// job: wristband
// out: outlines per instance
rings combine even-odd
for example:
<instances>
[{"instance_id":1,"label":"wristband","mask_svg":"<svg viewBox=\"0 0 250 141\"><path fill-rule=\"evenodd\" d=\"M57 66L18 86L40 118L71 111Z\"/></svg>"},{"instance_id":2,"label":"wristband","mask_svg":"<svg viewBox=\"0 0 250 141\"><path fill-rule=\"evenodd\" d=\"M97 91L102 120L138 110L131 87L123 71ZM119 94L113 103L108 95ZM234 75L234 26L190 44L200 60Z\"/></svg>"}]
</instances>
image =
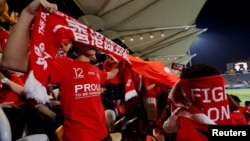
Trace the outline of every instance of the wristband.
<instances>
[{"instance_id":1,"label":"wristband","mask_svg":"<svg viewBox=\"0 0 250 141\"><path fill-rule=\"evenodd\" d=\"M2 84L6 84L7 83L9 79L7 78L2 78L1 81Z\"/></svg>"}]
</instances>

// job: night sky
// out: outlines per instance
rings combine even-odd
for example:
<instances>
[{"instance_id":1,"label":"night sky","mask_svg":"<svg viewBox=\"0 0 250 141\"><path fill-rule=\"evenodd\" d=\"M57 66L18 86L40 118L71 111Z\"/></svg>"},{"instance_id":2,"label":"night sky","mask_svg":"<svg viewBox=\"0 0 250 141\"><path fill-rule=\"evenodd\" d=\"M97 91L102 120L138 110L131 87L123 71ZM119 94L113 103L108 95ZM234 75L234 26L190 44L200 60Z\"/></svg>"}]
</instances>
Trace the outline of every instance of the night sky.
<instances>
[{"instance_id":1,"label":"night sky","mask_svg":"<svg viewBox=\"0 0 250 141\"><path fill-rule=\"evenodd\" d=\"M197 39L193 43L190 49L191 54L198 54L192 60L191 64L206 63L214 65L220 69L224 74L226 70L226 64L229 63L243 61L250 61L250 20L249 22L250 14L250 10L249 5L246 0L208 0L201 11L197 19L196 24L198 28L207 28L208 30L199 35Z\"/></svg>"}]
</instances>

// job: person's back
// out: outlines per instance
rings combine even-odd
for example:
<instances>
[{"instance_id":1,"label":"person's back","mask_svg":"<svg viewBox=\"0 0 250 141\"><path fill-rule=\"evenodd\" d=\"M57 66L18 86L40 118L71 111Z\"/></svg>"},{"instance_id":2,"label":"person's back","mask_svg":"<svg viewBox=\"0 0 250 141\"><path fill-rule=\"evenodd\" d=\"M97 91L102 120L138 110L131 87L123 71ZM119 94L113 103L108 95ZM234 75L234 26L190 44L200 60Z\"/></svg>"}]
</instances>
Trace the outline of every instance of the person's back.
<instances>
[{"instance_id":1,"label":"person's back","mask_svg":"<svg viewBox=\"0 0 250 141\"><path fill-rule=\"evenodd\" d=\"M107 128L104 113L104 109L100 96L101 91L100 90L101 86L99 85L106 80L107 74L101 71L96 67L87 62L77 60L73 60L65 57L58 57L53 63L51 74L50 73L52 83L57 83L61 92L60 97L62 112L64 119L63 130L64 128L64 140L76 140L80 139L85 140L100 140L104 138L107 134Z\"/></svg>"}]
</instances>

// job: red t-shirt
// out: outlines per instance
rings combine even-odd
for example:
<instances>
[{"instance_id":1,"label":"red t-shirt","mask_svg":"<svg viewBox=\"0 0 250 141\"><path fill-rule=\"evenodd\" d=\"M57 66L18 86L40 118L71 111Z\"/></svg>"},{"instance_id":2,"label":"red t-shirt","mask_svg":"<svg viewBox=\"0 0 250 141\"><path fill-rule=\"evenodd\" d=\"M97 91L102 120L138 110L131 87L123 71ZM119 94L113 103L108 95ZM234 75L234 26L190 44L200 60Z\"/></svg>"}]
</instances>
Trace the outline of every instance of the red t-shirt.
<instances>
[{"instance_id":1,"label":"red t-shirt","mask_svg":"<svg viewBox=\"0 0 250 141\"><path fill-rule=\"evenodd\" d=\"M13 90L9 89L5 89L1 88L0 91L0 103L7 102L14 102L14 103L15 106L19 106L20 105L24 103L19 99L18 93L17 95ZM17 75L13 74L13 76L12 74L10 80L22 86L24 86L24 83L22 79Z\"/></svg>"},{"instance_id":2,"label":"red t-shirt","mask_svg":"<svg viewBox=\"0 0 250 141\"><path fill-rule=\"evenodd\" d=\"M61 108L64 119L63 129L64 131L64 135L63 137L64 141L98 141L102 139L108 135L108 132L106 124L104 109L101 99L101 84L105 83L107 76L107 72L102 71L89 63L76 60L72 60L68 58L64 57L58 57L60 58L55 58L50 71L51 82L59 84L60 94Z\"/></svg>"},{"instance_id":3,"label":"red t-shirt","mask_svg":"<svg viewBox=\"0 0 250 141\"><path fill-rule=\"evenodd\" d=\"M151 97L156 98L158 94L158 91L156 86L153 88L149 90L146 90L146 87L150 86L152 84L157 84L155 83L151 80L145 77L143 77L142 82L143 86L145 90L144 91L144 96L147 97Z\"/></svg>"},{"instance_id":4,"label":"red t-shirt","mask_svg":"<svg viewBox=\"0 0 250 141\"><path fill-rule=\"evenodd\" d=\"M244 113L245 111L245 107L241 106L238 107L240 108L238 108L241 113Z\"/></svg>"},{"instance_id":5,"label":"red t-shirt","mask_svg":"<svg viewBox=\"0 0 250 141\"><path fill-rule=\"evenodd\" d=\"M0 40L1 50L3 51L5 48L7 40L9 36L9 33L7 31L1 30L0 33Z\"/></svg>"},{"instance_id":6,"label":"red t-shirt","mask_svg":"<svg viewBox=\"0 0 250 141\"><path fill-rule=\"evenodd\" d=\"M248 123L248 122L245 117L243 113L240 111L239 110L231 112L230 117L231 115L232 124L237 125L247 125Z\"/></svg>"},{"instance_id":7,"label":"red t-shirt","mask_svg":"<svg viewBox=\"0 0 250 141\"><path fill-rule=\"evenodd\" d=\"M105 71L109 72L115 68L116 68L117 64L118 63L114 63L110 60L112 59L106 59L104 63L104 67L103 65ZM106 81L106 83L113 84L119 84L120 82L118 75L115 76L115 77Z\"/></svg>"},{"instance_id":8,"label":"red t-shirt","mask_svg":"<svg viewBox=\"0 0 250 141\"><path fill-rule=\"evenodd\" d=\"M176 141L207 141L208 139L207 135L208 131L208 125L206 124L202 124L194 121L186 117L180 116L182 117L178 117L176 123L177 121L178 129L176 135Z\"/></svg>"}]
</instances>

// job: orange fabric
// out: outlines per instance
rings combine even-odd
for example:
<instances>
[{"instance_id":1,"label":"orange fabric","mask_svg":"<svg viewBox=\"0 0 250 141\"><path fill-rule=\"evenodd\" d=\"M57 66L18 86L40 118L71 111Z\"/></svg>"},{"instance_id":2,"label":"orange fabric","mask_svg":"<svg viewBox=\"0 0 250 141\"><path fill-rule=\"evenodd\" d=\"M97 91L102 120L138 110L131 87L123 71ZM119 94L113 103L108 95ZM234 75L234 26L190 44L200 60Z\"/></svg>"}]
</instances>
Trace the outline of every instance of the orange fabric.
<instances>
[{"instance_id":1,"label":"orange fabric","mask_svg":"<svg viewBox=\"0 0 250 141\"><path fill-rule=\"evenodd\" d=\"M170 72L165 71L165 67L163 63L159 61L145 61L137 57L132 57L134 56L129 55L129 59L131 62L132 66L132 70L140 74L145 77L155 80L156 82L163 83L170 86L173 86L175 82L177 82L179 79L179 77L175 75Z\"/></svg>"},{"instance_id":2,"label":"orange fabric","mask_svg":"<svg viewBox=\"0 0 250 141\"><path fill-rule=\"evenodd\" d=\"M63 141L63 125L62 125L58 127L55 132L56 141Z\"/></svg>"}]
</instances>

